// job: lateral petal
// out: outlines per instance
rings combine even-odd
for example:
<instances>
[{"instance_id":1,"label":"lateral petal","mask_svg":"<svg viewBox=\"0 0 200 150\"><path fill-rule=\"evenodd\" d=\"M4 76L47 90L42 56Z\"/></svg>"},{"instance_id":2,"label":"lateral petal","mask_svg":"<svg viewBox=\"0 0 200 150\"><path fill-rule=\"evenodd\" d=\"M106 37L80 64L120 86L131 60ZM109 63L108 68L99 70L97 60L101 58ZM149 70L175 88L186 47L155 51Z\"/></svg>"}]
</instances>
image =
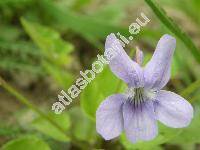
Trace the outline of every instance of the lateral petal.
<instances>
[{"instance_id":1,"label":"lateral petal","mask_svg":"<svg viewBox=\"0 0 200 150\"><path fill-rule=\"evenodd\" d=\"M189 125L193 117L193 108L191 104L186 100L180 96L172 92L168 91L161 90L158 94L156 99L155 110L156 115L158 120L167 126L175 128L180 128L185 127Z\"/></svg>"},{"instance_id":2,"label":"lateral petal","mask_svg":"<svg viewBox=\"0 0 200 150\"><path fill-rule=\"evenodd\" d=\"M96 116L96 127L97 131L105 140L109 140L114 138L120 135L120 134L123 130L123 120L122 109L122 105L125 100L125 96L121 94L117 94L110 96L100 104L99 108L97 109Z\"/></svg>"}]
</instances>

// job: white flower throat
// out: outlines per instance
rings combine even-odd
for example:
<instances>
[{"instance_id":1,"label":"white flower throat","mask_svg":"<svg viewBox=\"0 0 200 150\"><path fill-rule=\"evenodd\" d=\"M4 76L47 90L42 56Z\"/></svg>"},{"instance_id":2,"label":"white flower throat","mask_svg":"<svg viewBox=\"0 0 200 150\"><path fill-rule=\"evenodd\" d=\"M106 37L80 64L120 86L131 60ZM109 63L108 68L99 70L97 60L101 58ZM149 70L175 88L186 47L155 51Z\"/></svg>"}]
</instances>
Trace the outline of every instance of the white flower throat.
<instances>
[{"instance_id":1,"label":"white flower throat","mask_svg":"<svg viewBox=\"0 0 200 150\"><path fill-rule=\"evenodd\" d=\"M128 88L126 92L127 100L132 103L136 106L140 105L142 103L147 100L155 100L156 94L157 92L154 90L147 90L143 87L138 87L140 88Z\"/></svg>"}]
</instances>

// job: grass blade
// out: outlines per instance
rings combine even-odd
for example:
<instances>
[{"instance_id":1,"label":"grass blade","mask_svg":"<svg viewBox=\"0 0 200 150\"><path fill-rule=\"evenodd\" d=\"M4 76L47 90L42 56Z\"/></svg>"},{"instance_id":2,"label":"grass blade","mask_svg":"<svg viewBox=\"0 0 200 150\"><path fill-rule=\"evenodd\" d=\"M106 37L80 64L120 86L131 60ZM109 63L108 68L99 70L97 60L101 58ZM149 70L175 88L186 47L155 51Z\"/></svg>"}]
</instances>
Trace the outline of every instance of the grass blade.
<instances>
[{"instance_id":1,"label":"grass blade","mask_svg":"<svg viewBox=\"0 0 200 150\"><path fill-rule=\"evenodd\" d=\"M196 61L200 63L200 51L195 45L188 35L180 29L180 28L171 18L167 16L166 12L155 2L152 0L145 0L145 1L148 5L153 11L155 14L165 26L179 38L191 52L196 60Z\"/></svg>"}]
</instances>

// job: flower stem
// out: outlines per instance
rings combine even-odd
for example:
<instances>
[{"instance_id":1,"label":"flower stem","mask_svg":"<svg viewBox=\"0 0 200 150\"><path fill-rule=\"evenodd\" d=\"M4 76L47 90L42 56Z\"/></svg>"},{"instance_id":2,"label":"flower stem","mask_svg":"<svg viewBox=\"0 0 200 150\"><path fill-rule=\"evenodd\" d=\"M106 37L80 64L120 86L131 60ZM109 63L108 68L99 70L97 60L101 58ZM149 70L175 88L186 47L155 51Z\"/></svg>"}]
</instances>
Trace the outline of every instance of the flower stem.
<instances>
[{"instance_id":1,"label":"flower stem","mask_svg":"<svg viewBox=\"0 0 200 150\"><path fill-rule=\"evenodd\" d=\"M182 40L182 41L189 50L191 50L191 52L196 60L196 61L200 63L200 51L195 45L188 35L180 29L178 25L169 17L168 17L166 13L157 3L152 0L145 0L145 1L153 11L155 14L165 26L181 40Z\"/></svg>"},{"instance_id":2,"label":"flower stem","mask_svg":"<svg viewBox=\"0 0 200 150\"><path fill-rule=\"evenodd\" d=\"M50 123L61 132L64 133L64 135L68 136L65 133L65 130L61 127L53 120L43 112L39 109L38 108L38 107L31 103L27 98L22 95L16 90L7 83L6 82L3 78L0 77L0 86L1 86L7 91L15 97L16 97L16 101L17 100L21 103L25 105L29 108L35 112L40 116Z\"/></svg>"},{"instance_id":3,"label":"flower stem","mask_svg":"<svg viewBox=\"0 0 200 150\"><path fill-rule=\"evenodd\" d=\"M17 98L15 99L17 100L21 103L25 105L36 113L51 124L56 128L62 133L63 133L65 137L66 136L67 139L68 137L68 135L67 135L65 130L52 119L39 109L38 108L38 107L33 104L25 97L21 94L15 89L8 84L1 76L0 78L0 86L1 86L12 95ZM84 143L79 141L78 141L74 138L72 136L70 137L71 141L70 142L75 145L81 148L82 149L87 149L88 147L89 146Z\"/></svg>"}]
</instances>

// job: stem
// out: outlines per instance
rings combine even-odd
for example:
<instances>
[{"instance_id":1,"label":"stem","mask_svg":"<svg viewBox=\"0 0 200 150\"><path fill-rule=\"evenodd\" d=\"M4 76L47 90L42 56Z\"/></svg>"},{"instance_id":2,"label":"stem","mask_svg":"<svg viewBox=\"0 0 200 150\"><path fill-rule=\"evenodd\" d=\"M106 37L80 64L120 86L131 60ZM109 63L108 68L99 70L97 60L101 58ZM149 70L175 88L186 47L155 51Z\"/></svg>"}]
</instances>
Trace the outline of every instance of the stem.
<instances>
[{"instance_id":1,"label":"stem","mask_svg":"<svg viewBox=\"0 0 200 150\"><path fill-rule=\"evenodd\" d=\"M180 29L178 25L169 17L168 17L166 13L157 3L152 0L145 0L145 1L149 6L155 14L165 26L181 40L182 40L182 41L189 50L191 50L191 52L196 60L196 61L200 63L200 52L199 50L195 45L188 35Z\"/></svg>"},{"instance_id":2,"label":"stem","mask_svg":"<svg viewBox=\"0 0 200 150\"><path fill-rule=\"evenodd\" d=\"M55 121L45 114L40 110L39 111L38 107L31 103L27 98L22 95L16 90L7 83L5 82L7 81L3 80L0 76L0 86L1 86L7 91L15 97L16 97L16 101L17 100L21 103L25 105L35 112L40 116L49 122L60 131L66 135L67 138L67 135L65 133L65 130L56 123Z\"/></svg>"},{"instance_id":3,"label":"stem","mask_svg":"<svg viewBox=\"0 0 200 150\"><path fill-rule=\"evenodd\" d=\"M35 112L40 116L50 123L62 133L63 133L66 138L68 138L68 137L65 130L60 126L52 119L39 109L33 104L25 97L22 95L16 90L12 87L4 80L0 77L0 86L1 86L7 91L15 97L16 97L16 101L17 100L21 103L25 105ZM75 139L72 139L70 142L77 146L81 148L87 149L88 145L86 145L83 143L78 143L80 142Z\"/></svg>"}]
</instances>

